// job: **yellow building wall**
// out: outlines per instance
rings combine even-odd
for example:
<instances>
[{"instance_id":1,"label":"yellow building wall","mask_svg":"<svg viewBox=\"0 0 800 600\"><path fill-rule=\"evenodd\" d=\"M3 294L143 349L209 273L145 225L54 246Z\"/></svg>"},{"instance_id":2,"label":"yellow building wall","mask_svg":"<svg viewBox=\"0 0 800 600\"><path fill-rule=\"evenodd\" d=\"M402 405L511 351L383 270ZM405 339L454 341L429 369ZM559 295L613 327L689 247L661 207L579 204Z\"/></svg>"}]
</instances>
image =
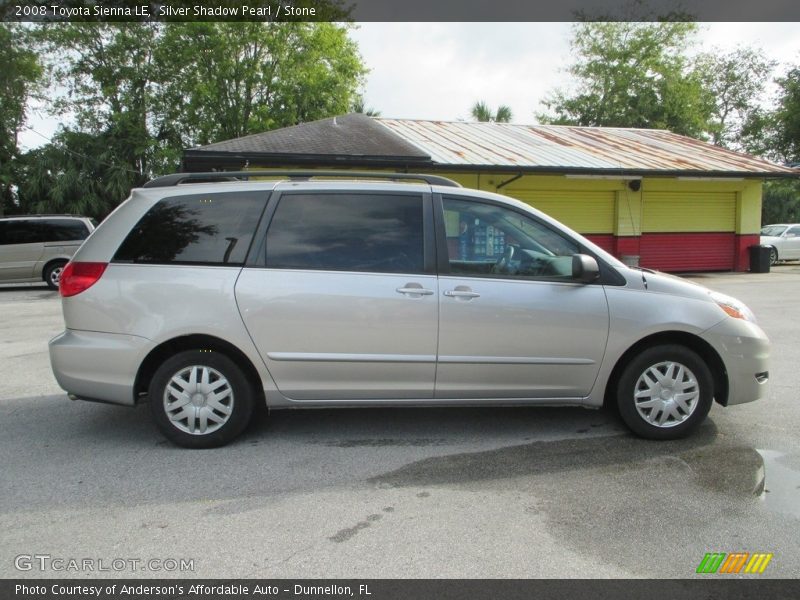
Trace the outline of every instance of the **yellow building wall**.
<instances>
[{"instance_id":1,"label":"yellow building wall","mask_svg":"<svg viewBox=\"0 0 800 600\"><path fill-rule=\"evenodd\" d=\"M581 233L594 234L612 233L617 236L637 236L649 232L703 232L730 231L739 234L757 234L761 226L762 181L758 179L741 179L723 180L646 177L638 181L641 187L638 191L631 189L629 180L569 177L561 175L525 175L505 185L503 183L516 176L512 173L466 173L438 171L436 173L453 179L465 187L495 192L519 199L547 213Z\"/></svg>"}]
</instances>

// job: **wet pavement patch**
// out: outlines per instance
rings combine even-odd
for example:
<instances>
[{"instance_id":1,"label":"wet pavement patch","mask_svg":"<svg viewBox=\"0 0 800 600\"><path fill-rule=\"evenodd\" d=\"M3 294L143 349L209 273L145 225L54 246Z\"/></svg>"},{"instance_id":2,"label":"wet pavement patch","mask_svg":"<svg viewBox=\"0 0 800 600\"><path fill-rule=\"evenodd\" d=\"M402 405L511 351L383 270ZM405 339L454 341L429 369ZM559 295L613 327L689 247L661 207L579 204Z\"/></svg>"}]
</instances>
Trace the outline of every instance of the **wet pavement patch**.
<instances>
[{"instance_id":1,"label":"wet pavement patch","mask_svg":"<svg viewBox=\"0 0 800 600\"><path fill-rule=\"evenodd\" d=\"M791 498L797 498L800 480L787 459L732 442L727 436L719 435L713 422L708 422L689 439L667 442L652 442L625 435L542 441L491 450L427 458L373 478L369 481L380 488L417 488L421 491L437 487L479 493L495 493L501 498L521 498L520 502L509 502L502 509L524 526L527 519L543 520L549 534L565 549L595 562L612 564L635 576L694 577L697 564L707 551L770 551L779 536L793 528L785 526L787 510L797 517L797 502L790 506ZM784 556L785 568L798 561L795 557ZM772 500L772 488L783 490ZM446 498L448 494L436 494L436 498Z\"/></svg>"},{"instance_id":2,"label":"wet pavement patch","mask_svg":"<svg viewBox=\"0 0 800 600\"><path fill-rule=\"evenodd\" d=\"M766 509L772 512L800 517L800 463L798 459L792 460L789 455L774 451L761 449L757 451L763 459L765 475L765 486L760 497Z\"/></svg>"},{"instance_id":3,"label":"wet pavement patch","mask_svg":"<svg viewBox=\"0 0 800 600\"><path fill-rule=\"evenodd\" d=\"M546 441L542 441L479 452L472 452L433 457L417 461L393 471L371 478L369 482L386 487L399 487L437 485L468 486L474 482L493 481L568 471L596 469L600 468L629 467L632 461L639 462L675 455L687 449L698 449L713 443L717 430L711 425L705 427L692 438L671 442L652 442L626 435Z\"/></svg>"}]
</instances>

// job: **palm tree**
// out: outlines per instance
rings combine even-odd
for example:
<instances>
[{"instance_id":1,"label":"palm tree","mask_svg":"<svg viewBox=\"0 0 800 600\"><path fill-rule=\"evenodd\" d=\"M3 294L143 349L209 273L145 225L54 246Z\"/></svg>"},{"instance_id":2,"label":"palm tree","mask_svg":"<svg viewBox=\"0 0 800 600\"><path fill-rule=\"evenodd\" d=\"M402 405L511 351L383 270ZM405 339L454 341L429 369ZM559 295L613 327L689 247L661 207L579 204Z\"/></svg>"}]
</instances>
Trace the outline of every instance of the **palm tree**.
<instances>
[{"instance_id":1,"label":"palm tree","mask_svg":"<svg viewBox=\"0 0 800 600\"><path fill-rule=\"evenodd\" d=\"M497 109L494 120L499 123L510 123L513 117L512 112L510 107L506 105L500 105Z\"/></svg>"},{"instance_id":2,"label":"palm tree","mask_svg":"<svg viewBox=\"0 0 800 600\"><path fill-rule=\"evenodd\" d=\"M354 101L352 105L352 112L357 113L363 114L370 117L381 117L381 112L371 107L367 108L365 105L364 99L362 96L358 96Z\"/></svg>"},{"instance_id":3,"label":"palm tree","mask_svg":"<svg viewBox=\"0 0 800 600\"><path fill-rule=\"evenodd\" d=\"M499 105L495 114L492 111L484 101L477 101L473 106L471 110L471 115L476 121L483 122L488 122L507 123L511 121L513 117L511 108L506 105Z\"/></svg>"}]
</instances>

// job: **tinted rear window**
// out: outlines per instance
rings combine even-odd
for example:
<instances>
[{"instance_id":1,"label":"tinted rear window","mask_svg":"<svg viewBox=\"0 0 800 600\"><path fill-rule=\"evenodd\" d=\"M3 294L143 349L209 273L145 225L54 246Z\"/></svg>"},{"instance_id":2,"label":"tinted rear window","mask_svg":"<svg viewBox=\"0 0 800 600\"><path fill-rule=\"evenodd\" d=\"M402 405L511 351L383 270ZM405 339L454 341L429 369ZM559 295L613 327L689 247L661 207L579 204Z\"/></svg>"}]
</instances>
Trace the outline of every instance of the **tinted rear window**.
<instances>
[{"instance_id":1,"label":"tinted rear window","mask_svg":"<svg viewBox=\"0 0 800 600\"><path fill-rule=\"evenodd\" d=\"M423 271L423 205L421 196L390 194L329 194L287 194L282 196L270 225L266 242L266 266L272 268L382 272L393 273L418 273Z\"/></svg>"},{"instance_id":2,"label":"tinted rear window","mask_svg":"<svg viewBox=\"0 0 800 600\"><path fill-rule=\"evenodd\" d=\"M189 264L215 264L238 265L243 264L259 218L264 206L265 194L250 192L233 192L177 196L161 200L146 213L125 239L114 257L114 261L162 264L178 263Z\"/></svg>"},{"instance_id":3,"label":"tinted rear window","mask_svg":"<svg viewBox=\"0 0 800 600\"><path fill-rule=\"evenodd\" d=\"M78 241L83 240L90 234L87 226L83 221L75 219L44 219L38 224L42 231L43 241Z\"/></svg>"}]
</instances>

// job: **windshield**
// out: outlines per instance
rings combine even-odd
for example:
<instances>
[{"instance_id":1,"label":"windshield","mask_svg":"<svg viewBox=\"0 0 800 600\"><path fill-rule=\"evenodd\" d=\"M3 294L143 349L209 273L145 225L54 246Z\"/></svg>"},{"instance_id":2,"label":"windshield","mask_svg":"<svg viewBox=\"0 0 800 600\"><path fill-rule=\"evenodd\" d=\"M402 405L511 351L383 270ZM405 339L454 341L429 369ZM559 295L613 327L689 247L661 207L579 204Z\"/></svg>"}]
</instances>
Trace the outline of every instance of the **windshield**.
<instances>
[{"instance_id":1,"label":"windshield","mask_svg":"<svg viewBox=\"0 0 800 600\"><path fill-rule=\"evenodd\" d=\"M761 235L768 236L772 236L777 237L783 234L787 227L783 225L767 225L761 229Z\"/></svg>"}]
</instances>

